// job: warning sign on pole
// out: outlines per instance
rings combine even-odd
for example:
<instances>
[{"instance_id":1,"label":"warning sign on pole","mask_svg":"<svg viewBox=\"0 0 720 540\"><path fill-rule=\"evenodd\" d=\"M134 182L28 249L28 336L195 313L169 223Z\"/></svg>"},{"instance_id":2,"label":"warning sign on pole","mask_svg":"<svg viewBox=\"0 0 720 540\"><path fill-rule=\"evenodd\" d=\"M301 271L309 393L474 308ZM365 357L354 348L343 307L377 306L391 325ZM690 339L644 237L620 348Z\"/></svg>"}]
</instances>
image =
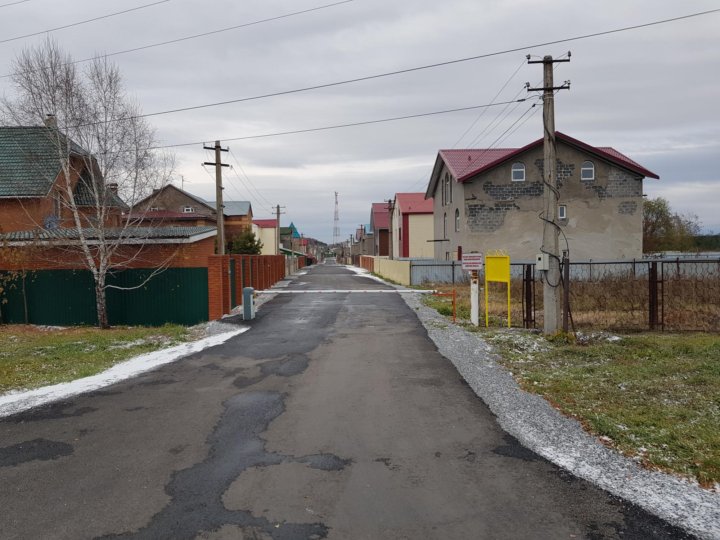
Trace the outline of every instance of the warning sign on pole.
<instances>
[{"instance_id":1,"label":"warning sign on pole","mask_svg":"<svg viewBox=\"0 0 720 540\"><path fill-rule=\"evenodd\" d=\"M483 253L463 253L462 258L462 266L463 270L470 271L478 271L483 269Z\"/></svg>"}]
</instances>

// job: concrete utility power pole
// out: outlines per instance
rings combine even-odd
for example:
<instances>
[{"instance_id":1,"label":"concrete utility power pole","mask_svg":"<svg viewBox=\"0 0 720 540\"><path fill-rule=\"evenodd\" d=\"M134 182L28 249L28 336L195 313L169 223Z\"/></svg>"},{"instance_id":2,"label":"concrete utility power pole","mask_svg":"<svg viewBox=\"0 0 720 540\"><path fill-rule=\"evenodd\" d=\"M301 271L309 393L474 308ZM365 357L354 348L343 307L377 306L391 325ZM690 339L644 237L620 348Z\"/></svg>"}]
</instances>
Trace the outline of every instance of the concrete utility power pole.
<instances>
[{"instance_id":1,"label":"concrete utility power pole","mask_svg":"<svg viewBox=\"0 0 720 540\"><path fill-rule=\"evenodd\" d=\"M278 204L276 207L276 218L275 247L275 254L280 254L280 215L285 212L281 212L281 208L286 208L282 207Z\"/></svg>"},{"instance_id":2,"label":"concrete utility power pole","mask_svg":"<svg viewBox=\"0 0 720 540\"><path fill-rule=\"evenodd\" d=\"M555 334L559 328L561 313L561 285L559 239L559 226L556 222L559 193L557 188L556 173L556 143L554 113L554 94L556 90L569 89L569 81L558 87L553 87L553 63L570 61L568 52L568 58L553 60L552 56L545 56L542 61L531 61L528 54L528 64L542 63L544 70L543 88L532 88L528 87L528 91L543 91L544 161L543 171L544 195L544 211L541 217L543 224L543 242L538 259L543 280L544 324L544 334Z\"/></svg>"},{"instance_id":3,"label":"concrete utility power pole","mask_svg":"<svg viewBox=\"0 0 720 540\"><path fill-rule=\"evenodd\" d=\"M217 249L219 255L225 255L224 211L223 196L222 175L222 167L229 167L229 165L221 163L221 152L227 152L230 150L221 148L220 141L215 141L215 147L210 147L204 146L203 148L207 150L215 150L215 162L204 162L204 165L215 166L216 170L216 205L217 227Z\"/></svg>"}]
</instances>

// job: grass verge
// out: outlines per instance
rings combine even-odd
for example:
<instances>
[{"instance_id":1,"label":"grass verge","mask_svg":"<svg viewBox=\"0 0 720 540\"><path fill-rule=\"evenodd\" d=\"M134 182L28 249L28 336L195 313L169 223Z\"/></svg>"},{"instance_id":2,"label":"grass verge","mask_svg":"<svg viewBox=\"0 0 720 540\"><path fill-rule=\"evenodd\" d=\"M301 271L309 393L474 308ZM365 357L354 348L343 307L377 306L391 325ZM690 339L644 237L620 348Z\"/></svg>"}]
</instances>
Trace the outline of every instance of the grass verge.
<instances>
[{"instance_id":1,"label":"grass verge","mask_svg":"<svg viewBox=\"0 0 720 540\"><path fill-rule=\"evenodd\" d=\"M562 336L552 339L524 330L473 329L480 331L499 353L499 362L510 370L523 389L541 395L562 412L579 420L588 431L598 436L603 443L616 449L647 467L671 472L695 479L704 487L717 487L720 482L720 336L713 334L640 334L617 336L601 333L589 334L576 340ZM447 307L441 298L427 298L426 303L446 315Z\"/></svg>"},{"instance_id":2,"label":"grass verge","mask_svg":"<svg viewBox=\"0 0 720 540\"><path fill-rule=\"evenodd\" d=\"M17 325L0 326L0 393L18 389L28 389L72 380L96 374L119 362L140 354L176 344L189 338L188 330L183 326L171 325L156 328L136 327L120 327L104 330L88 327L78 327L59 329Z\"/></svg>"}]
</instances>

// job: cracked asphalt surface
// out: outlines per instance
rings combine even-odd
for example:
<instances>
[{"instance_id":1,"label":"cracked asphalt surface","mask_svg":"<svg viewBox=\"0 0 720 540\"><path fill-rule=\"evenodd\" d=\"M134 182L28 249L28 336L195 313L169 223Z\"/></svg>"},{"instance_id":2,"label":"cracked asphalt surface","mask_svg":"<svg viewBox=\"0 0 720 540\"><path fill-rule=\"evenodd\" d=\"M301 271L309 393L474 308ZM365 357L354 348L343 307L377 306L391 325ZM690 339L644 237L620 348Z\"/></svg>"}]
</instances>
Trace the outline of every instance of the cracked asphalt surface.
<instances>
[{"instance_id":1,"label":"cracked asphalt surface","mask_svg":"<svg viewBox=\"0 0 720 540\"><path fill-rule=\"evenodd\" d=\"M282 294L264 304L250 330L220 345L106 389L0 420L0 538L346 539L621 538L688 538L681 530L573 476L523 447L499 427L493 415L434 346L414 313L397 294ZM385 285L335 265L320 265L294 280L287 289L388 289Z\"/></svg>"}]
</instances>

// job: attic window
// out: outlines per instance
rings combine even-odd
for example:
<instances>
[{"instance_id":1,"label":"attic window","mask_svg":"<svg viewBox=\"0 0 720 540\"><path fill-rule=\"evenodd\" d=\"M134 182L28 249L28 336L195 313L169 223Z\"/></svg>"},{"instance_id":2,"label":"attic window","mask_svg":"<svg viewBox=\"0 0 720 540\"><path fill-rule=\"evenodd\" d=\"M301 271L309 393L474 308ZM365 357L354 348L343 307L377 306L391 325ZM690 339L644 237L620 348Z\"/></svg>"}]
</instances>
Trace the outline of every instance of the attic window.
<instances>
[{"instance_id":1,"label":"attic window","mask_svg":"<svg viewBox=\"0 0 720 540\"><path fill-rule=\"evenodd\" d=\"M581 168L581 181L590 181L595 179L595 169L593 161L583 161Z\"/></svg>"},{"instance_id":2,"label":"attic window","mask_svg":"<svg viewBox=\"0 0 720 540\"><path fill-rule=\"evenodd\" d=\"M195 212L195 208L191 206L184 206L182 211L184 212L182 213L193 213Z\"/></svg>"},{"instance_id":3,"label":"attic window","mask_svg":"<svg viewBox=\"0 0 720 540\"><path fill-rule=\"evenodd\" d=\"M160 210L159 207L151 207L150 206L149 211L153 212L156 212Z\"/></svg>"},{"instance_id":4,"label":"attic window","mask_svg":"<svg viewBox=\"0 0 720 540\"><path fill-rule=\"evenodd\" d=\"M512 181L525 181L525 167L524 163L520 162L515 162L512 166L511 173L511 177Z\"/></svg>"}]
</instances>

